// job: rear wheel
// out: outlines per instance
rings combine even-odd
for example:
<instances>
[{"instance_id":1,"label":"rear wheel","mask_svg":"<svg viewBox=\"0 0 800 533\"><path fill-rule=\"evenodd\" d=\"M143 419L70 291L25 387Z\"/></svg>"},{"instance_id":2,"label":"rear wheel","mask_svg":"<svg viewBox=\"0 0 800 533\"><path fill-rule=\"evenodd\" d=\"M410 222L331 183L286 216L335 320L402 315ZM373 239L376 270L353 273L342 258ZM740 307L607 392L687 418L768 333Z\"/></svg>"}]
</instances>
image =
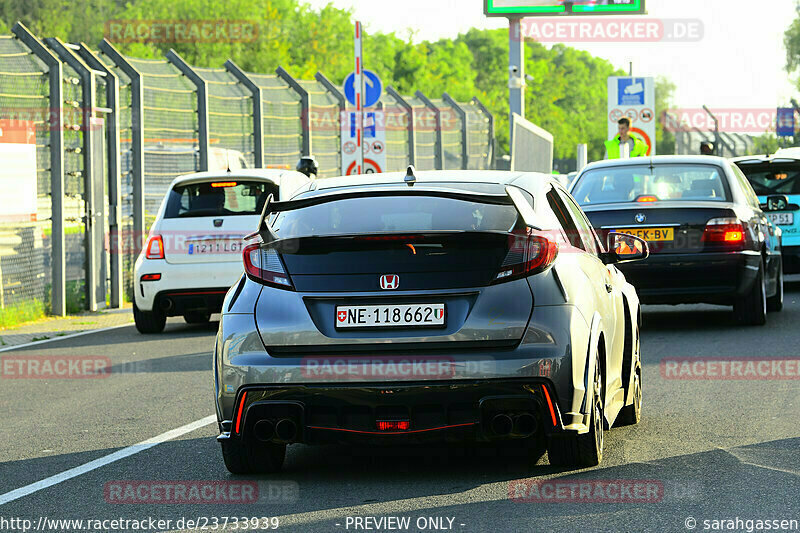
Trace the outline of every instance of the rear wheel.
<instances>
[{"instance_id":1,"label":"rear wheel","mask_svg":"<svg viewBox=\"0 0 800 533\"><path fill-rule=\"evenodd\" d=\"M783 309L784 292L783 281L783 271L782 260L781 262L776 279L777 289L775 295L767 298L767 312L777 312Z\"/></svg>"},{"instance_id":2,"label":"rear wheel","mask_svg":"<svg viewBox=\"0 0 800 533\"><path fill-rule=\"evenodd\" d=\"M604 412L602 382L602 375L600 371L600 362L599 357L595 365L595 370L589 431L584 434L575 434L556 436L551 437L548 443L548 456L550 464L554 466L577 467L588 467L598 465L602 460L604 441Z\"/></svg>"},{"instance_id":3,"label":"rear wheel","mask_svg":"<svg viewBox=\"0 0 800 533\"><path fill-rule=\"evenodd\" d=\"M152 311L143 311L138 309L134 300L133 307L133 314L136 327L139 332L145 334L159 333L163 331L166 321L166 315L162 312L156 309Z\"/></svg>"},{"instance_id":4,"label":"rear wheel","mask_svg":"<svg viewBox=\"0 0 800 533\"><path fill-rule=\"evenodd\" d=\"M187 324L205 324L209 322L210 317L209 313L195 311L193 312L187 312L183 315L184 319Z\"/></svg>"},{"instance_id":5,"label":"rear wheel","mask_svg":"<svg viewBox=\"0 0 800 533\"><path fill-rule=\"evenodd\" d=\"M763 265L760 265L758 273L752 287L745 296L737 301L734 305L734 312L739 322L748 325L764 325L766 321L767 304L764 271Z\"/></svg>"},{"instance_id":6,"label":"rear wheel","mask_svg":"<svg viewBox=\"0 0 800 533\"><path fill-rule=\"evenodd\" d=\"M222 452L225 465L229 472L236 474L265 474L279 472L282 468L285 459L286 445L273 443L252 443L244 442L240 439L229 439L221 442Z\"/></svg>"}]
</instances>

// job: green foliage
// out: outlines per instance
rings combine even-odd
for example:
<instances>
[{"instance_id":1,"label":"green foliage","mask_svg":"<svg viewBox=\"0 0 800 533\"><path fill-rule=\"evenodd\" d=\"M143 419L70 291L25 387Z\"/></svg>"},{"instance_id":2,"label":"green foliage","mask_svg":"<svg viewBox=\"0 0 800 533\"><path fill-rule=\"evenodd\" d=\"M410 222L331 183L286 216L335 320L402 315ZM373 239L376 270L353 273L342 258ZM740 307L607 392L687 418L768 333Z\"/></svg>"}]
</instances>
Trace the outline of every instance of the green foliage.
<instances>
[{"instance_id":1,"label":"green foliage","mask_svg":"<svg viewBox=\"0 0 800 533\"><path fill-rule=\"evenodd\" d=\"M665 122L660 118L664 112L674 107L673 99L676 89L676 85L669 79L663 76L656 77L655 86L656 110L659 119L656 128L656 153L660 155L669 155L675 153L675 138L674 133L665 128Z\"/></svg>"},{"instance_id":2,"label":"green foliage","mask_svg":"<svg viewBox=\"0 0 800 533\"><path fill-rule=\"evenodd\" d=\"M786 50L786 69L789 74L795 74L800 67L800 4L798 4L798 15L791 24L784 34L784 46ZM800 88L800 80L796 80L797 87Z\"/></svg>"},{"instance_id":3,"label":"green foliage","mask_svg":"<svg viewBox=\"0 0 800 533\"><path fill-rule=\"evenodd\" d=\"M46 309L44 303L35 299L12 304L0 309L0 329L12 327L16 326L22 323L39 319L45 316Z\"/></svg>"},{"instance_id":4,"label":"green foliage","mask_svg":"<svg viewBox=\"0 0 800 533\"><path fill-rule=\"evenodd\" d=\"M780 148L782 147L781 140L777 137L775 133L767 133L753 138L754 144L748 155L772 154Z\"/></svg>"}]
</instances>

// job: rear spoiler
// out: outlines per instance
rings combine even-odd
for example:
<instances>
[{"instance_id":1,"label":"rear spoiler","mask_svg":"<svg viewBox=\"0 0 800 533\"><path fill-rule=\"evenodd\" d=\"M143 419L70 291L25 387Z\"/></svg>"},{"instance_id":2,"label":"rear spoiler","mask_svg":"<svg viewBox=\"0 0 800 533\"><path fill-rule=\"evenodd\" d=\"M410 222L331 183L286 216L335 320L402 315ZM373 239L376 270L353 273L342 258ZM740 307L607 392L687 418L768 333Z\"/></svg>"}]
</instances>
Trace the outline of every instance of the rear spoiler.
<instances>
[{"instance_id":1,"label":"rear spoiler","mask_svg":"<svg viewBox=\"0 0 800 533\"><path fill-rule=\"evenodd\" d=\"M266 220L270 213L285 212L345 199L398 196L438 197L496 205L510 205L514 206L526 225L534 229L539 229L536 214L532 207L518 187L507 185L505 189L506 194L492 194L460 191L453 189L422 189L408 188L381 190L367 189L338 191L300 199L283 201L273 201L272 194L268 197L261 214L257 231L244 237L245 241L260 236L264 244L280 239Z\"/></svg>"}]
</instances>

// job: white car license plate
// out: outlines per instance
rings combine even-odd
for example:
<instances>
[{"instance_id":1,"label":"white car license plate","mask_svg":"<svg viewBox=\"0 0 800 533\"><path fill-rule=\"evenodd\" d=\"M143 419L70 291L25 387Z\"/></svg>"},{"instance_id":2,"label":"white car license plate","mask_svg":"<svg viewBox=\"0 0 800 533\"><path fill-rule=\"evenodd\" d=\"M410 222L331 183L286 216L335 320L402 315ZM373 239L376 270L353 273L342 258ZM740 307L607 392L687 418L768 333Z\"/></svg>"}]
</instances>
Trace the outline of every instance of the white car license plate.
<instances>
[{"instance_id":1,"label":"white car license plate","mask_svg":"<svg viewBox=\"0 0 800 533\"><path fill-rule=\"evenodd\" d=\"M769 217L773 224L780 225L791 225L794 223L793 216L793 212L780 212L776 213L768 213L768 217Z\"/></svg>"},{"instance_id":2,"label":"white car license plate","mask_svg":"<svg viewBox=\"0 0 800 533\"><path fill-rule=\"evenodd\" d=\"M241 253L243 249L243 242L236 240L215 240L211 241L200 241L187 244L187 250L189 255L227 254Z\"/></svg>"},{"instance_id":3,"label":"white car license plate","mask_svg":"<svg viewBox=\"0 0 800 533\"><path fill-rule=\"evenodd\" d=\"M337 328L403 327L443 327L445 323L445 304L440 303L436 304L415 304L359 306L336 306L335 324Z\"/></svg>"}]
</instances>

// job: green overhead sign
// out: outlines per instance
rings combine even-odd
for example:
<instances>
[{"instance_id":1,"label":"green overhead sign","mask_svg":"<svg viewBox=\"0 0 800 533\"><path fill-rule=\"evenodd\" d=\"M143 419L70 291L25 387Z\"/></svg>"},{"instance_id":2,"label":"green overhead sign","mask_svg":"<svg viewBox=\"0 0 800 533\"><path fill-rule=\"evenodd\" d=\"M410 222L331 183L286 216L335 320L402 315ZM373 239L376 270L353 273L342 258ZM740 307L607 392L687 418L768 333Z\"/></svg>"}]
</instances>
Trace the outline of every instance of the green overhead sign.
<instances>
[{"instance_id":1,"label":"green overhead sign","mask_svg":"<svg viewBox=\"0 0 800 533\"><path fill-rule=\"evenodd\" d=\"M485 15L490 16L515 17L573 15L614 15L645 14L645 0L576 0L572 1L556 0L485 0Z\"/></svg>"}]
</instances>

